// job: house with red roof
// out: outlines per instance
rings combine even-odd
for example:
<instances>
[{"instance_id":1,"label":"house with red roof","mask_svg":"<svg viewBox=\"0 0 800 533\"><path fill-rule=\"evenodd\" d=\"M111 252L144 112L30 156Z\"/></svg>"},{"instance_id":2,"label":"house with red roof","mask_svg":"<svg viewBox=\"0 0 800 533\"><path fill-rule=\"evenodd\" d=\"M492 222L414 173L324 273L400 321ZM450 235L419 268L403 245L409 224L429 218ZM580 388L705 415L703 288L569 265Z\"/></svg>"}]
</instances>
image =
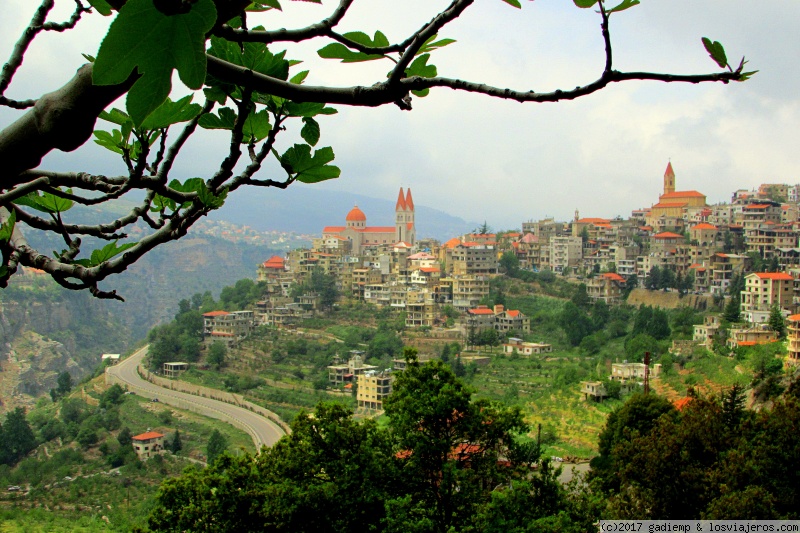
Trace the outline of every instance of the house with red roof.
<instances>
[{"instance_id":1,"label":"house with red roof","mask_svg":"<svg viewBox=\"0 0 800 533\"><path fill-rule=\"evenodd\" d=\"M752 323L767 323L772 306L777 305L782 311L793 307L794 285L795 281L792 275L782 272L773 273L761 272L748 274L745 278L745 290L741 291L740 302L740 310L742 319ZM788 315L787 311L783 312Z\"/></svg>"},{"instance_id":2,"label":"house with red roof","mask_svg":"<svg viewBox=\"0 0 800 533\"><path fill-rule=\"evenodd\" d=\"M530 319L518 310L508 310L502 305L495 305L493 308L483 305L478 306L467 310L463 323L466 331L480 332L489 329L494 329L499 332L511 332L530 333Z\"/></svg>"},{"instance_id":3,"label":"house with red roof","mask_svg":"<svg viewBox=\"0 0 800 533\"><path fill-rule=\"evenodd\" d=\"M627 282L625 278L618 274L609 272L597 275L586 281L587 296L594 302L601 300L609 305L614 305L621 302L621 296Z\"/></svg>"},{"instance_id":4,"label":"house with red roof","mask_svg":"<svg viewBox=\"0 0 800 533\"><path fill-rule=\"evenodd\" d=\"M132 445L137 454L140 459L145 459L151 457L164 449L164 441L165 435L154 431L147 431L147 432L133 436L132 439Z\"/></svg>"},{"instance_id":5,"label":"house with red roof","mask_svg":"<svg viewBox=\"0 0 800 533\"><path fill-rule=\"evenodd\" d=\"M204 326L203 334L205 343L210 344L214 342L222 342L228 347L235 346L240 341L248 336L254 327L254 312L251 310L229 312L222 310L217 310L203 314Z\"/></svg>"}]
</instances>

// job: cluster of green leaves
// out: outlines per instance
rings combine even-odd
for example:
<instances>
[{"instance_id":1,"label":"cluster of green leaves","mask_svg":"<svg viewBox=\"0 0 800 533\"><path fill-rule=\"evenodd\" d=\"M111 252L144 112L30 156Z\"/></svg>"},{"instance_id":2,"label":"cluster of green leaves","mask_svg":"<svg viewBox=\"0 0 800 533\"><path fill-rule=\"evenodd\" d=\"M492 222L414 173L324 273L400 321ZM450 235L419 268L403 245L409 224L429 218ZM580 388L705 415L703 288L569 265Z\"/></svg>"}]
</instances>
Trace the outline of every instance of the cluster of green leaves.
<instances>
[{"instance_id":1,"label":"cluster of green leaves","mask_svg":"<svg viewBox=\"0 0 800 533\"><path fill-rule=\"evenodd\" d=\"M592 464L592 474L608 497L608 518L668 519L797 519L800 497L798 474L792 466L800 453L800 447L792 429L800 422L800 403L795 382L784 397L775 402L774 408L756 412L745 410L743 389L734 386L720 397L693 397L681 411L676 411L666 400L650 395L633 396L623 408L609 417L608 424L600 438L600 455Z\"/></svg>"}]
</instances>

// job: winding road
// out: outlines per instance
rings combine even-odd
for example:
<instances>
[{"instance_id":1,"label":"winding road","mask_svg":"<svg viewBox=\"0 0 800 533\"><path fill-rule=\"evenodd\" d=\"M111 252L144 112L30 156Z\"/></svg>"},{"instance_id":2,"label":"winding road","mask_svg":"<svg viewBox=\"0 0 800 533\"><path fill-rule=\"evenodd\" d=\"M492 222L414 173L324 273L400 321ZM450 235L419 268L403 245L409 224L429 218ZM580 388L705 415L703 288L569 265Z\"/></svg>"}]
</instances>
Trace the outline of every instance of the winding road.
<instances>
[{"instance_id":1,"label":"winding road","mask_svg":"<svg viewBox=\"0 0 800 533\"><path fill-rule=\"evenodd\" d=\"M106 368L106 374L115 380L128 386L129 390L145 398L156 399L160 402L177 408L190 410L209 417L219 419L240 428L248 433L252 439L258 451L263 445L272 446L284 433L283 429L274 422L259 414L241 407L209 398L189 394L161 387L145 380L139 376L137 368L147 353L147 345L126 359L117 364Z\"/></svg>"}]
</instances>

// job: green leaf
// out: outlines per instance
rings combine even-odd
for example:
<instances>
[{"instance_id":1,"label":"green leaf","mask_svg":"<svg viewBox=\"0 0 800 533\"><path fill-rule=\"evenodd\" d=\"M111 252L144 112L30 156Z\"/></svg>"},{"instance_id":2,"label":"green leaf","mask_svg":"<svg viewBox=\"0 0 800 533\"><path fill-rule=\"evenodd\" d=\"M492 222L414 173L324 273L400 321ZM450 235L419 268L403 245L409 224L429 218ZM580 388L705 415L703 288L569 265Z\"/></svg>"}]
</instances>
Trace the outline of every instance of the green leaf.
<instances>
[{"instance_id":1,"label":"green leaf","mask_svg":"<svg viewBox=\"0 0 800 533\"><path fill-rule=\"evenodd\" d=\"M323 58L330 59L341 59L342 63L360 62L381 59L386 57L380 54L367 54L352 50L340 43L332 43L318 50L318 55Z\"/></svg>"},{"instance_id":2,"label":"green leaf","mask_svg":"<svg viewBox=\"0 0 800 533\"><path fill-rule=\"evenodd\" d=\"M305 80L309 72L307 69L306 71L302 71L296 74L290 79L290 83L298 84L302 84Z\"/></svg>"},{"instance_id":3,"label":"green leaf","mask_svg":"<svg viewBox=\"0 0 800 533\"><path fill-rule=\"evenodd\" d=\"M620 12L625 10L636 5L640 4L640 0L623 0L620 4L611 9L607 11L607 13Z\"/></svg>"},{"instance_id":4,"label":"green leaf","mask_svg":"<svg viewBox=\"0 0 800 533\"><path fill-rule=\"evenodd\" d=\"M325 103L308 102L296 103L298 102L286 101L284 107L284 113L289 116L298 117L312 117L320 114L327 115L337 114L337 109L326 107Z\"/></svg>"},{"instance_id":5,"label":"green leaf","mask_svg":"<svg viewBox=\"0 0 800 533\"><path fill-rule=\"evenodd\" d=\"M429 94L430 90L429 88L424 88L426 89L416 90L412 90L411 93L419 97L425 97Z\"/></svg>"},{"instance_id":6,"label":"green leaf","mask_svg":"<svg viewBox=\"0 0 800 533\"><path fill-rule=\"evenodd\" d=\"M590 8L596 4L598 0L573 0L574 4L578 7L581 8Z\"/></svg>"},{"instance_id":7,"label":"green leaf","mask_svg":"<svg viewBox=\"0 0 800 533\"><path fill-rule=\"evenodd\" d=\"M290 62L285 59L285 51L274 54L269 50L266 44L260 43L243 43L240 49L240 44L215 37L210 38L211 46L207 52L213 56L268 76L287 81L289 72ZM260 26L252 29L257 30L264 29Z\"/></svg>"},{"instance_id":8,"label":"green leaf","mask_svg":"<svg viewBox=\"0 0 800 533\"><path fill-rule=\"evenodd\" d=\"M427 65L427 61L430 57L430 54L424 54L415 58L413 62L408 67L405 72L407 77L418 76L426 78L431 78L437 76L437 68L433 65Z\"/></svg>"},{"instance_id":9,"label":"green leaf","mask_svg":"<svg viewBox=\"0 0 800 533\"><path fill-rule=\"evenodd\" d=\"M727 58L722 44L717 41L712 41L708 38L703 36L702 40L704 47L711 57L721 68L725 68L728 64Z\"/></svg>"},{"instance_id":10,"label":"green leaf","mask_svg":"<svg viewBox=\"0 0 800 533\"><path fill-rule=\"evenodd\" d=\"M110 112L103 111L99 114L99 118L119 125L123 125L127 123L132 123L132 121L128 115L124 112L116 108L112 108Z\"/></svg>"},{"instance_id":11,"label":"green leaf","mask_svg":"<svg viewBox=\"0 0 800 533\"><path fill-rule=\"evenodd\" d=\"M752 77L755 74L759 72L757 69L756 71L744 72L741 73L736 81L737 81L741 82L746 81Z\"/></svg>"},{"instance_id":12,"label":"green leaf","mask_svg":"<svg viewBox=\"0 0 800 533\"><path fill-rule=\"evenodd\" d=\"M385 47L390 45L390 42L382 32L376 30L374 37L372 39L364 32L357 31L355 32L348 32L343 35L345 38L360 45L370 47Z\"/></svg>"},{"instance_id":13,"label":"green leaf","mask_svg":"<svg viewBox=\"0 0 800 533\"><path fill-rule=\"evenodd\" d=\"M136 125L140 125L148 115L163 103L170 92L172 71L176 69L183 83L191 89L199 89L203 85L206 75L205 36L216 21L216 9L212 0L197 0L187 13L167 15L156 9L152 0L129 0L119 11L100 47L93 69L93 82L97 85L112 85L124 82L135 70L141 75L128 92L126 103L127 110Z\"/></svg>"},{"instance_id":14,"label":"green leaf","mask_svg":"<svg viewBox=\"0 0 800 533\"><path fill-rule=\"evenodd\" d=\"M109 260L120 253L136 245L136 243L126 243L120 246L116 246L118 241L114 241L109 243L101 249L95 250L93 251L89 260L86 259L74 261L77 263L87 267L93 267L101 264Z\"/></svg>"},{"instance_id":15,"label":"green leaf","mask_svg":"<svg viewBox=\"0 0 800 533\"><path fill-rule=\"evenodd\" d=\"M191 120L201 113L202 109L200 105L191 103L193 96L188 95L183 98L174 102L168 98L143 121L141 127L145 130L156 130L169 127L170 125Z\"/></svg>"},{"instance_id":16,"label":"green leaf","mask_svg":"<svg viewBox=\"0 0 800 533\"><path fill-rule=\"evenodd\" d=\"M223 205L228 193L228 189L224 188L219 195L215 195L210 192L204 181L201 180L202 185L198 191L198 198L204 205L213 209L217 209Z\"/></svg>"},{"instance_id":17,"label":"green leaf","mask_svg":"<svg viewBox=\"0 0 800 533\"><path fill-rule=\"evenodd\" d=\"M16 211L10 209L10 214L6 221L0 227L0 242L8 242L12 235L16 220Z\"/></svg>"},{"instance_id":18,"label":"green leaf","mask_svg":"<svg viewBox=\"0 0 800 533\"><path fill-rule=\"evenodd\" d=\"M521 5L519 1L517 0L502 0L506 3L514 7L519 8L521 9Z\"/></svg>"},{"instance_id":19,"label":"green leaf","mask_svg":"<svg viewBox=\"0 0 800 533\"><path fill-rule=\"evenodd\" d=\"M226 103L228 95L222 88L217 86L208 87L203 90L205 97L209 100L214 101L223 105Z\"/></svg>"},{"instance_id":20,"label":"green leaf","mask_svg":"<svg viewBox=\"0 0 800 533\"><path fill-rule=\"evenodd\" d=\"M169 209L173 211L177 210L177 205L175 201L157 194L156 194L152 202L150 209L151 212L163 212L165 209Z\"/></svg>"},{"instance_id":21,"label":"green leaf","mask_svg":"<svg viewBox=\"0 0 800 533\"><path fill-rule=\"evenodd\" d=\"M278 0L260 0L250 4L246 9L246 11L259 12L267 11L273 9L282 10Z\"/></svg>"},{"instance_id":22,"label":"green leaf","mask_svg":"<svg viewBox=\"0 0 800 533\"><path fill-rule=\"evenodd\" d=\"M243 143L257 142L267 137L272 128L269 119L269 114L267 110L262 110L255 113L250 113L245 121L243 128ZM218 111L218 115L212 114L207 114L200 117L198 124L205 129L222 129L231 130L234 128L237 117L236 112L229 108L222 108Z\"/></svg>"},{"instance_id":23,"label":"green leaf","mask_svg":"<svg viewBox=\"0 0 800 533\"><path fill-rule=\"evenodd\" d=\"M312 146L315 146L319 140L320 136L320 128L318 123L311 117L304 117L302 120L304 124L301 130L301 136L306 142Z\"/></svg>"},{"instance_id":24,"label":"green leaf","mask_svg":"<svg viewBox=\"0 0 800 533\"><path fill-rule=\"evenodd\" d=\"M456 40L447 38L437 41L433 41L438 35L433 35L421 46L416 55L419 55L424 53L428 53L436 49L441 48L448 45L456 42Z\"/></svg>"},{"instance_id":25,"label":"green leaf","mask_svg":"<svg viewBox=\"0 0 800 533\"><path fill-rule=\"evenodd\" d=\"M120 154L124 154L123 147L127 147L127 145L124 141L120 130L115 129L111 133L101 130L95 130L93 133L95 137L95 143L113 152Z\"/></svg>"},{"instance_id":26,"label":"green leaf","mask_svg":"<svg viewBox=\"0 0 800 533\"><path fill-rule=\"evenodd\" d=\"M42 192L41 196L36 190L27 195L17 199L15 204L27 206L39 211L49 213L59 213L64 212L72 208L73 204L72 200L65 199L47 192ZM72 193L72 189L66 189L66 193Z\"/></svg>"},{"instance_id":27,"label":"green leaf","mask_svg":"<svg viewBox=\"0 0 800 533\"><path fill-rule=\"evenodd\" d=\"M304 183L316 183L322 181L339 177L341 171L338 167L326 164L334 160L334 154L332 148L328 147L322 148L316 151L312 157L311 152L311 146L304 144L295 144L293 147L288 149L280 158L280 163L286 171L295 176L296 179Z\"/></svg>"},{"instance_id":28,"label":"green leaf","mask_svg":"<svg viewBox=\"0 0 800 533\"><path fill-rule=\"evenodd\" d=\"M227 107L219 109L218 114L209 113L202 116L198 122L199 126L205 129L222 129L233 130L237 116L235 111Z\"/></svg>"},{"instance_id":29,"label":"green leaf","mask_svg":"<svg viewBox=\"0 0 800 533\"><path fill-rule=\"evenodd\" d=\"M112 13L112 7L108 4L106 0L88 0L88 3L100 14L104 16L110 16Z\"/></svg>"}]
</instances>

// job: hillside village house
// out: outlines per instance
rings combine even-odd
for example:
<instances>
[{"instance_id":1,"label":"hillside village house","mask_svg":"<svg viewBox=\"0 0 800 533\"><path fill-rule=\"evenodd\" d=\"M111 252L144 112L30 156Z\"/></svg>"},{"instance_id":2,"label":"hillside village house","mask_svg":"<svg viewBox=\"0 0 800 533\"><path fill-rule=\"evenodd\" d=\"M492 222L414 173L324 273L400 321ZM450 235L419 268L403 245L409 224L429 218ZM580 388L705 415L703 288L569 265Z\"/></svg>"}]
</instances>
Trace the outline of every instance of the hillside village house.
<instances>
[{"instance_id":1,"label":"hillside village house","mask_svg":"<svg viewBox=\"0 0 800 533\"><path fill-rule=\"evenodd\" d=\"M133 447L140 459L148 459L164 449L164 441L165 435L154 431L149 431L132 437L132 441Z\"/></svg>"},{"instance_id":2,"label":"hillside village house","mask_svg":"<svg viewBox=\"0 0 800 533\"><path fill-rule=\"evenodd\" d=\"M777 332L768 327L765 323L753 327L737 328L732 328L729 333L727 344L732 350L740 346L752 346L762 344L766 344L779 341Z\"/></svg>"},{"instance_id":3,"label":"hillside village house","mask_svg":"<svg viewBox=\"0 0 800 533\"><path fill-rule=\"evenodd\" d=\"M620 303L622 293L626 284L626 280L620 275L616 273L605 273L593 277L586 282L587 295L594 302L601 300L610 305Z\"/></svg>"},{"instance_id":4,"label":"hillside village house","mask_svg":"<svg viewBox=\"0 0 800 533\"><path fill-rule=\"evenodd\" d=\"M711 350L713 343L713 339L720 327L720 317L717 315L708 315L704 317L704 324L699 324L694 326L693 341Z\"/></svg>"},{"instance_id":5,"label":"hillside village house","mask_svg":"<svg viewBox=\"0 0 800 533\"><path fill-rule=\"evenodd\" d=\"M470 331L479 332L484 330L493 329L501 333L506 332L513 332L530 333L530 318L516 310L506 310L503 305L496 305L492 308L482 305L467 310L466 316L464 322L464 327L465 331Z\"/></svg>"},{"instance_id":6,"label":"hillside village house","mask_svg":"<svg viewBox=\"0 0 800 533\"><path fill-rule=\"evenodd\" d=\"M234 346L249 335L253 328L254 322L254 314L253 310L228 312L219 310L203 314L204 322L204 340L206 344L210 344L214 342L223 342L226 346L230 347Z\"/></svg>"},{"instance_id":7,"label":"hillside village house","mask_svg":"<svg viewBox=\"0 0 800 533\"><path fill-rule=\"evenodd\" d=\"M775 305L782 309L787 308L793 305L794 289L794 278L789 274L781 272L775 273L762 272L745 275L745 290L741 292L741 316L750 323L763 323L768 320L771 308Z\"/></svg>"},{"instance_id":8,"label":"hillside village house","mask_svg":"<svg viewBox=\"0 0 800 533\"><path fill-rule=\"evenodd\" d=\"M383 411L383 400L391 394L393 377L390 371L383 371L379 372L371 370L357 376L357 402L358 408L373 411Z\"/></svg>"},{"instance_id":9,"label":"hillside village house","mask_svg":"<svg viewBox=\"0 0 800 533\"><path fill-rule=\"evenodd\" d=\"M503 352L508 355L512 354L516 351L518 354L526 356L552 352L552 344L540 343L526 342L519 338L510 337L507 342L503 344Z\"/></svg>"},{"instance_id":10,"label":"hillside village house","mask_svg":"<svg viewBox=\"0 0 800 533\"><path fill-rule=\"evenodd\" d=\"M787 359L790 364L796 365L800 364L800 314L789 315L787 319L787 326L788 348Z\"/></svg>"}]
</instances>

